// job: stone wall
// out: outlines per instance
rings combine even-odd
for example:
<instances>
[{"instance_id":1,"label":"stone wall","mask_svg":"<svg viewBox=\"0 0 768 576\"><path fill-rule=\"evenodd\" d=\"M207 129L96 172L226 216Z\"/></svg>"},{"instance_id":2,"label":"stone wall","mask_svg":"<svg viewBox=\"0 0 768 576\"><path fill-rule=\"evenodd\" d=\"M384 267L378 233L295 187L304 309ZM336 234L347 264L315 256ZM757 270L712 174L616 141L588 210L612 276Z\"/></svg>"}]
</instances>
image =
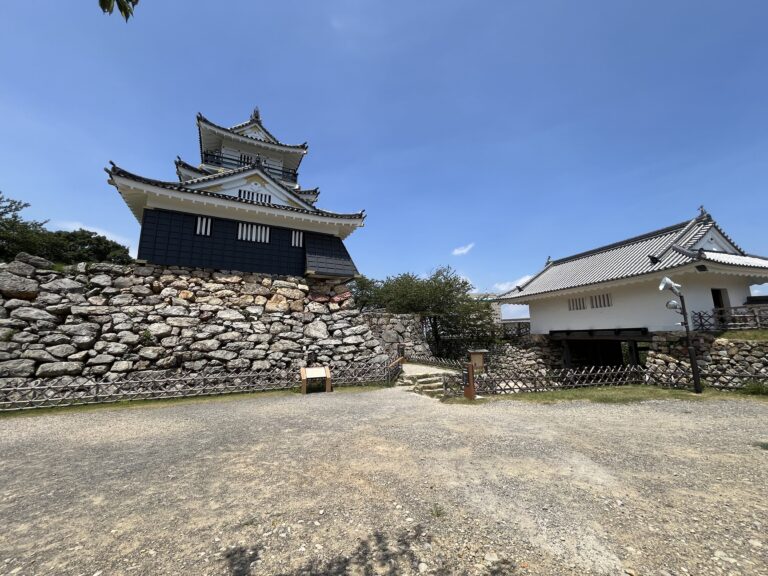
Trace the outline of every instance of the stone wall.
<instances>
[{"instance_id":1,"label":"stone wall","mask_svg":"<svg viewBox=\"0 0 768 576\"><path fill-rule=\"evenodd\" d=\"M385 351L391 355L396 353L399 344L404 344L407 355L414 355L418 356L431 355L429 347L424 339L422 325L420 317L414 314L396 314L375 311L377 312L364 312L363 316L370 327L374 336L380 340Z\"/></svg>"},{"instance_id":2,"label":"stone wall","mask_svg":"<svg viewBox=\"0 0 768 576\"><path fill-rule=\"evenodd\" d=\"M215 366L232 370L287 369L305 365L308 352L315 352L319 363L336 366L365 361L387 361L385 349L369 328L344 284L312 282L296 277L279 278L256 274L137 265L81 264L57 272L49 261L22 253L13 262L0 266L0 378L50 378L65 375L103 377L139 370L174 369L196 372Z\"/></svg>"},{"instance_id":3,"label":"stone wall","mask_svg":"<svg viewBox=\"0 0 768 576\"><path fill-rule=\"evenodd\" d=\"M740 340L719 338L710 333L693 333L694 347L696 351L697 361L701 369L728 370L756 372L768 372L768 341ZM647 364L665 367L680 365L690 366L686 341L683 334L676 332L654 334L651 349L648 354Z\"/></svg>"},{"instance_id":4,"label":"stone wall","mask_svg":"<svg viewBox=\"0 0 768 576\"><path fill-rule=\"evenodd\" d=\"M562 367L562 347L559 342L553 341L543 335L529 335L499 345L489 352L489 362L498 367L504 369L550 369Z\"/></svg>"},{"instance_id":5,"label":"stone wall","mask_svg":"<svg viewBox=\"0 0 768 576\"><path fill-rule=\"evenodd\" d=\"M768 373L768 341L758 341L725 339L706 333L693 333L693 339L699 365L702 370L712 369L717 371L728 370ZM562 348L559 342L549 340L545 335L532 335L509 343L504 343L492 351L490 361L502 367L513 368L562 368ZM677 366L690 366L684 333L676 332L655 333L647 356L646 365L673 369Z\"/></svg>"}]
</instances>

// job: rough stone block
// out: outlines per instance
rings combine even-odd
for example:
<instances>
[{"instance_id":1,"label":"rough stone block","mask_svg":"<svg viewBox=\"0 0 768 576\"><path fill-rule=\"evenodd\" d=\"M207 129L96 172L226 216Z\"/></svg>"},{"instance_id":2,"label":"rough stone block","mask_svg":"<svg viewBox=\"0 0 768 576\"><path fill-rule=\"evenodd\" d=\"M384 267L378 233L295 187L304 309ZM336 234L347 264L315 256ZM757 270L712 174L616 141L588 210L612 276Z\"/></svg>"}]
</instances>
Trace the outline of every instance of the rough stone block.
<instances>
[{"instance_id":1,"label":"rough stone block","mask_svg":"<svg viewBox=\"0 0 768 576\"><path fill-rule=\"evenodd\" d=\"M43 378L50 378L67 375L77 375L81 374L83 367L82 362L74 362L68 361L66 362L55 362L43 364L37 370L37 376Z\"/></svg>"}]
</instances>

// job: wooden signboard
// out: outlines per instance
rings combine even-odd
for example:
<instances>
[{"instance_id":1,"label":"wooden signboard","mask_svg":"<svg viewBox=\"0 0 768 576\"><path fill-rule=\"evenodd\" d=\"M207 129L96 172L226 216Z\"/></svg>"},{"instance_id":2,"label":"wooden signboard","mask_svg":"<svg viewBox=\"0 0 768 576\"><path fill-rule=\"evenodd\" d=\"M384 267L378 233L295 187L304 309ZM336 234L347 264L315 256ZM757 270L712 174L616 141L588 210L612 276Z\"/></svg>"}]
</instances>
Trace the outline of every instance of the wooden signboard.
<instances>
[{"instance_id":1,"label":"wooden signboard","mask_svg":"<svg viewBox=\"0 0 768 576\"><path fill-rule=\"evenodd\" d=\"M333 390L331 382L331 375L329 367L325 366L326 367L313 367L301 368L301 383L302 381L301 390L302 394L307 394L307 381L311 379L324 379L325 383L325 392L332 392Z\"/></svg>"}]
</instances>

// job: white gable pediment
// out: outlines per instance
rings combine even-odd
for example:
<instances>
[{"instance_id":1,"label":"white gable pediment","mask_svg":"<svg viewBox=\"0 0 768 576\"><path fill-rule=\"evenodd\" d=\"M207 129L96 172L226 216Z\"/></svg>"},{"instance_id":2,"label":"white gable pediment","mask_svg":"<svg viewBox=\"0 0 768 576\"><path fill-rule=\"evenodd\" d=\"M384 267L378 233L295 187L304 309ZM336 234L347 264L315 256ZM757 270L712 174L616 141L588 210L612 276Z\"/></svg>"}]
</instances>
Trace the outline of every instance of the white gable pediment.
<instances>
[{"instance_id":1,"label":"white gable pediment","mask_svg":"<svg viewBox=\"0 0 768 576\"><path fill-rule=\"evenodd\" d=\"M267 134L262 130L256 126L250 126L239 132L242 134L249 137L270 141L271 140Z\"/></svg>"},{"instance_id":2,"label":"white gable pediment","mask_svg":"<svg viewBox=\"0 0 768 576\"><path fill-rule=\"evenodd\" d=\"M265 177L259 171L254 170L218 180L200 182L195 184L187 184L189 188L200 190L206 190L239 198L265 203L309 209L314 209L308 203L298 200L289 192L270 179Z\"/></svg>"},{"instance_id":3,"label":"white gable pediment","mask_svg":"<svg viewBox=\"0 0 768 576\"><path fill-rule=\"evenodd\" d=\"M740 254L740 251L726 238L715 228L711 228L691 249L694 251L701 249L714 252L721 252L729 254Z\"/></svg>"}]
</instances>

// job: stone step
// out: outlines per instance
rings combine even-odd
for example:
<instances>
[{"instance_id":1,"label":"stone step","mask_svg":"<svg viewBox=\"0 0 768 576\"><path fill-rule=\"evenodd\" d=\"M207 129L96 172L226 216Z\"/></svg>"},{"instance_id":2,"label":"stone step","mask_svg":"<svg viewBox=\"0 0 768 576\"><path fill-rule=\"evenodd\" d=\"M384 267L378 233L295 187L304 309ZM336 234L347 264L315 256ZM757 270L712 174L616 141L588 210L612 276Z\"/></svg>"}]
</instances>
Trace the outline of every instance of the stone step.
<instances>
[{"instance_id":1,"label":"stone step","mask_svg":"<svg viewBox=\"0 0 768 576\"><path fill-rule=\"evenodd\" d=\"M437 392L442 393L443 391L443 387L441 386L432 386L428 387L415 387L413 390L417 392L424 393Z\"/></svg>"},{"instance_id":2,"label":"stone step","mask_svg":"<svg viewBox=\"0 0 768 576\"><path fill-rule=\"evenodd\" d=\"M411 384L414 386L420 386L437 385L442 386L443 382L442 378L437 378L439 379L420 380L422 381L414 382Z\"/></svg>"},{"instance_id":3,"label":"stone step","mask_svg":"<svg viewBox=\"0 0 768 576\"><path fill-rule=\"evenodd\" d=\"M417 375L409 375L401 377L406 381L411 382L414 384L421 383L442 382L443 378L443 374L421 374Z\"/></svg>"},{"instance_id":4,"label":"stone step","mask_svg":"<svg viewBox=\"0 0 768 576\"><path fill-rule=\"evenodd\" d=\"M444 392L441 386L440 388L433 388L422 389L414 388L413 391L415 393L430 397L442 397Z\"/></svg>"}]
</instances>

